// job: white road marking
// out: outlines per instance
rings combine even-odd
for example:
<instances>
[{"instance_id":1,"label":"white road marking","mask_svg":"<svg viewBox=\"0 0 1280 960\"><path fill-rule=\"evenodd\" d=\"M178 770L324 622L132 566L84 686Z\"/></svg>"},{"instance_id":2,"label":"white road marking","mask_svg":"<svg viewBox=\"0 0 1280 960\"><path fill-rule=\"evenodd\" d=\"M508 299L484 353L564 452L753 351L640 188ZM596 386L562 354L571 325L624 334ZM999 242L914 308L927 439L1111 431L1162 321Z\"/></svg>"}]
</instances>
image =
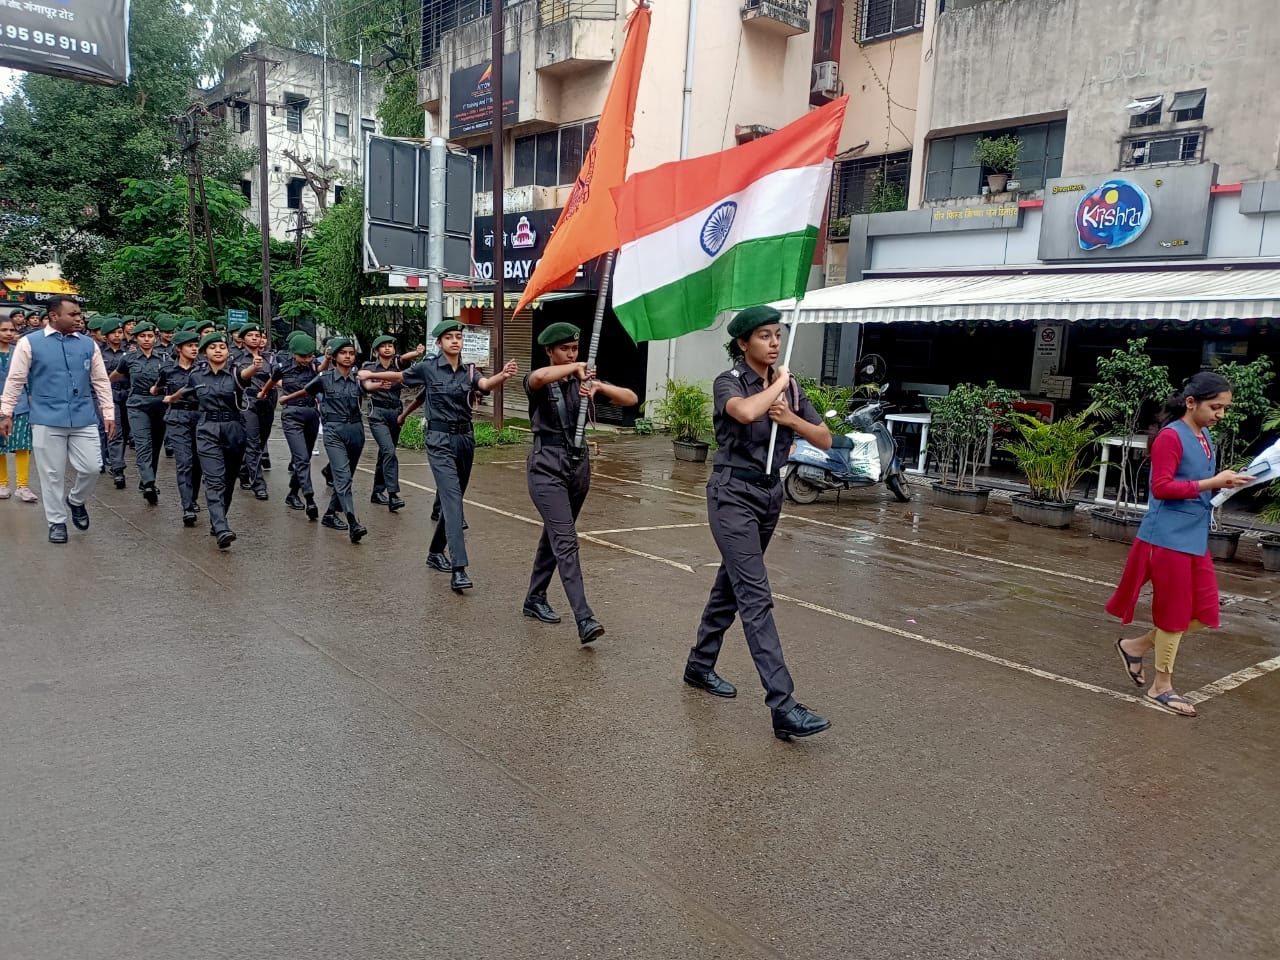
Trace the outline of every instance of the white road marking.
<instances>
[{"instance_id":1,"label":"white road marking","mask_svg":"<svg viewBox=\"0 0 1280 960\"><path fill-rule=\"evenodd\" d=\"M1260 678L1280 668L1280 657L1275 657L1237 671L1184 695L1193 704L1202 703L1238 687L1249 681Z\"/></svg>"},{"instance_id":2,"label":"white road marking","mask_svg":"<svg viewBox=\"0 0 1280 960\"><path fill-rule=\"evenodd\" d=\"M593 535L600 535L626 533L661 531L676 529L687 529L708 527L709 523L686 523L611 529L588 531Z\"/></svg>"}]
</instances>

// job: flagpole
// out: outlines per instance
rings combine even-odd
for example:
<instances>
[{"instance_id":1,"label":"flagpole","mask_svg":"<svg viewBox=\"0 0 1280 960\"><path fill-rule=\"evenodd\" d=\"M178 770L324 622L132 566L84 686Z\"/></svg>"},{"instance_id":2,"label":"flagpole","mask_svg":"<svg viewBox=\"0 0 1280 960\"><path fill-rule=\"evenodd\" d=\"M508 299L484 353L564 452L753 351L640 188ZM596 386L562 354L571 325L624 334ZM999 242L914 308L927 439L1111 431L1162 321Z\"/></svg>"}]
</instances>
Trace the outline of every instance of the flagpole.
<instances>
[{"instance_id":1,"label":"flagpole","mask_svg":"<svg viewBox=\"0 0 1280 960\"><path fill-rule=\"evenodd\" d=\"M799 322L802 301L803 297L798 297L792 313L791 328L788 334L787 343L782 366L789 368ZM778 423L774 420L771 427L770 438L766 462L766 474L770 474L778 429Z\"/></svg>"},{"instance_id":2,"label":"flagpole","mask_svg":"<svg viewBox=\"0 0 1280 960\"><path fill-rule=\"evenodd\" d=\"M598 291L592 331L587 353L586 366L588 370L595 367L605 310L616 251L611 250L606 254ZM584 446L585 429L590 403L581 403L574 438L574 445L580 449Z\"/></svg>"}]
</instances>

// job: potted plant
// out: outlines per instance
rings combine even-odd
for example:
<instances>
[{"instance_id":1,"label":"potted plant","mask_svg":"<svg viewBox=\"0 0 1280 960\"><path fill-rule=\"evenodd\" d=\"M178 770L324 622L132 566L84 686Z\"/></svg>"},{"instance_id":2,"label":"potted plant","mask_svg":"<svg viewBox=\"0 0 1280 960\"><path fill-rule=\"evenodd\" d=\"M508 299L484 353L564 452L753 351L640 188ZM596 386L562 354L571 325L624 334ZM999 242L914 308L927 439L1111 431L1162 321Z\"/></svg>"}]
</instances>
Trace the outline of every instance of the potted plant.
<instances>
[{"instance_id":1,"label":"potted plant","mask_svg":"<svg viewBox=\"0 0 1280 960\"><path fill-rule=\"evenodd\" d=\"M1232 382L1233 403L1222 419L1210 429L1217 451L1219 469L1242 470L1247 464L1246 451L1257 437L1249 427L1269 412L1266 390L1275 377L1269 357L1263 355L1246 364L1232 362L1221 365L1215 370ZM1209 551L1214 560L1232 560L1237 552L1242 530L1222 526L1220 510L1215 509L1209 539Z\"/></svg>"},{"instance_id":2,"label":"potted plant","mask_svg":"<svg viewBox=\"0 0 1280 960\"><path fill-rule=\"evenodd\" d=\"M977 476L982 454L995 427L1006 422L1019 395L1014 391L1000 388L992 381L985 386L962 383L945 396L930 398L928 402L932 418L930 422L930 443L937 452L941 471L941 479L932 484L932 501L943 507L971 513L984 513L987 507L990 488L978 486ZM955 476L953 482L947 479L953 471Z\"/></svg>"},{"instance_id":3,"label":"potted plant","mask_svg":"<svg viewBox=\"0 0 1280 960\"><path fill-rule=\"evenodd\" d=\"M665 396L656 404L656 417L663 422L672 435L675 459L701 463L706 461L709 446L702 438L712 432L713 422L710 411L711 395L699 385L683 380L667 379Z\"/></svg>"},{"instance_id":4,"label":"potted plant","mask_svg":"<svg viewBox=\"0 0 1280 960\"><path fill-rule=\"evenodd\" d=\"M1032 414L1016 413L1012 424L1020 436L1017 441L1006 445L1004 449L1013 456L1030 487L1030 495L1017 495L1012 498L1012 514L1015 520L1056 528L1065 528L1071 525L1076 508L1072 493L1082 477L1097 466L1097 457L1089 455L1098 438L1097 430L1088 422L1094 410L1086 410L1047 424Z\"/></svg>"},{"instance_id":5,"label":"potted plant","mask_svg":"<svg viewBox=\"0 0 1280 960\"><path fill-rule=\"evenodd\" d=\"M981 137L976 141L973 153L974 160L990 171L987 178L989 188L992 194L1004 192L1011 176L1016 173L1020 159L1023 143L1017 136L1006 134L995 138Z\"/></svg>"},{"instance_id":6,"label":"potted plant","mask_svg":"<svg viewBox=\"0 0 1280 960\"><path fill-rule=\"evenodd\" d=\"M1155 365L1145 351L1147 338L1137 338L1128 342L1126 350L1117 349L1097 361L1097 380L1090 388L1090 396L1098 413L1111 422L1119 437L1119 479L1115 510L1095 509L1089 514L1093 537L1131 543L1140 523L1133 501L1131 451L1142 446L1138 431L1145 421L1141 418L1149 405L1162 403L1172 392L1167 368Z\"/></svg>"}]
</instances>

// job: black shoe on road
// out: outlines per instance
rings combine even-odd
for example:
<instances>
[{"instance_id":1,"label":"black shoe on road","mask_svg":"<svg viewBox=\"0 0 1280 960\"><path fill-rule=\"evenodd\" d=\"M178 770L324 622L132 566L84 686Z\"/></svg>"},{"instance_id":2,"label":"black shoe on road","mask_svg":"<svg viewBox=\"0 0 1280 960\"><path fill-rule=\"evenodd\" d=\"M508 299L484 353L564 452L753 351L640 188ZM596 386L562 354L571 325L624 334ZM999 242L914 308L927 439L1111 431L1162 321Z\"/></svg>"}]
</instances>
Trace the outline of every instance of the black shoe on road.
<instances>
[{"instance_id":1,"label":"black shoe on road","mask_svg":"<svg viewBox=\"0 0 1280 960\"><path fill-rule=\"evenodd\" d=\"M154 506L158 504L158 491L154 483L149 483L143 486L142 491L143 497L149 505Z\"/></svg>"},{"instance_id":2,"label":"black shoe on road","mask_svg":"<svg viewBox=\"0 0 1280 960\"><path fill-rule=\"evenodd\" d=\"M443 553L429 553L426 560L426 565L431 568L443 572L452 572L452 566L447 556Z\"/></svg>"},{"instance_id":3,"label":"black shoe on road","mask_svg":"<svg viewBox=\"0 0 1280 960\"><path fill-rule=\"evenodd\" d=\"M49 530L48 539L50 543L57 544L64 544L68 542L68 533L65 523L54 523L49 525Z\"/></svg>"},{"instance_id":4,"label":"black shoe on road","mask_svg":"<svg viewBox=\"0 0 1280 960\"><path fill-rule=\"evenodd\" d=\"M830 721L814 713L802 704L798 703L788 711L772 711L772 717L775 736L782 740L807 737L827 730L831 725Z\"/></svg>"},{"instance_id":5,"label":"black shoe on road","mask_svg":"<svg viewBox=\"0 0 1280 960\"><path fill-rule=\"evenodd\" d=\"M197 519L197 513L193 510L189 510L183 512L182 520L184 527L190 528L195 526Z\"/></svg>"},{"instance_id":6,"label":"black shoe on road","mask_svg":"<svg viewBox=\"0 0 1280 960\"><path fill-rule=\"evenodd\" d=\"M264 454L262 457L260 465L263 470L270 470L272 467L270 457Z\"/></svg>"},{"instance_id":7,"label":"black shoe on road","mask_svg":"<svg viewBox=\"0 0 1280 960\"><path fill-rule=\"evenodd\" d=\"M237 538L235 533L229 530L225 530L217 534L217 545L220 550L226 550Z\"/></svg>"},{"instance_id":8,"label":"black shoe on road","mask_svg":"<svg viewBox=\"0 0 1280 960\"><path fill-rule=\"evenodd\" d=\"M380 505L387 505L389 501L389 496L387 492L383 491L376 491L371 494L370 500L371 504Z\"/></svg>"},{"instance_id":9,"label":"black shoe on road","mask_svg":"<svg viewBox=\"0 0 1280 960\"><path fill-rule=\"evenodd\" d=\"M686 664L683 676L683 681L690 686L703 690L715 696L725 698L734 698L738 694L735 686L722 678L712 670L705 670Z\"/></svg>"},{"instance_id":10,"label":"black shoe on road","mask_svg":"<svg viewBox=\"0 0 1280 960\"><path fill-rule=\"evenodd\" d=\"M65 501L70 511L73 524L79 530L83 531L88 529L90 525L90 518L85 504L73 504L68 497Z\"/></svg>"},{"instance_id":11,"label":"black shoe on road","mask_svg":"<svg viewBox=\"0 0 1280 960\"><path fill-rule=\"evenodd\" d=\"M561 622L561 618L549 605L545 597L527 599L523 606L523 616L534 618L544 623L556 624Z\"/></svg>"},{"instance_id":12,"label":"black shoe on road","mask_svg":"<svg viewBox=\"0 0 1280 960\"><path fill-rule=\"evenodd\" d=\"M313 499L308 498L305 505L305 509L306 515L309 521L316 521L319 517L319 513L318 508Z\"/></svg>"},{"instance_id":13,"label":"black shoe on road","mask_svg":"<svg viewBox=\"0 0 1280 960\"><path fill-rule=\"evenodd\" d=\"M257 500L262 501L267 501L270 499L268 490L264 487L259 489L254 490L254 495Z\"/></svg>"},{"instance_id":14,"label":"black shoe on road","mask_svg":"<svg viewBox=\"0 0 1280 960\"><path fill-rule=\"evenodd\" d=\"M333 476L331 466L327 464L322 468L321 473L325 480L327 485L331 487L333 486Z\"/></svg>"},{"instance_id":15,"label":"black shoe on road","mask_svg":"<svg viewBox=\"0 0 1280 960\"><path fill-rule=\"evenodd\" d=\"M472 589L474 585L472 581L467 574L465 568L456 568L452 570L451 585L451 589L458 594L462 594L464 590Z\"/></svg>"},{"instance_id":16,"label":"black shoe on road","mask_svg":"<svg viewBox=\"0 0 1280 960\"><path fill-rule=\"evenodd\" d=\"M113 474L113 482L116 489L124 489L126 486L126 477L122 474Z\"/></svg>"},{"instance_id":17,"label":"black shoe on road","mask_svg":"<svg viewBox=\"0 0 1280 960\"><path fill-rule=\"evenodd\" d=\"M388 496L387 505L390 512L394 513L405 507L405 501L398 496L398 494L389 494Z\"/></svg>"},{"instance_id":18,"label":"black shoe on road","mask_svg":"<svg viewBox=\"0 0 1280 960\"><path fill-rule=\"evenodd\" d=\"M305 506L300 496L296 493L290 493L286 498L284 502L289 509L301 511Z\"/></svg>"},{"instance_id":19,"label":"black shoe on road","mask_svg":"<svg viewBox=\"0 0 1280 960\"><path fill-rule=\"evenodd\" d=\"M349 529L349 536L351 543L358 544L366 535L368 531L358 520L354 514L347 514L347 525Z\"/></svg>"},{"instance_id":20,"label":"black shoe on road","mask_svg":"<svg viewBox=\"0 0 1280 960\"><path fill-rule=\"evenodd\" d=\"M602 624L590 617L583 620L578 623L578 628L580 643L585 645L598 639L605 635L605 629Z\"/></svg>"},{"instance_id":21,"label":"black shoe on road","mask_svg":"<svg viewBox=\"0 0 1280 960\"><path fill-rule=\"evenodd\" d=\"M348 523L336 514L327 512L323 517L320 524L325 527L337 530L348 530Z\"/></svg>"}]
</instances>

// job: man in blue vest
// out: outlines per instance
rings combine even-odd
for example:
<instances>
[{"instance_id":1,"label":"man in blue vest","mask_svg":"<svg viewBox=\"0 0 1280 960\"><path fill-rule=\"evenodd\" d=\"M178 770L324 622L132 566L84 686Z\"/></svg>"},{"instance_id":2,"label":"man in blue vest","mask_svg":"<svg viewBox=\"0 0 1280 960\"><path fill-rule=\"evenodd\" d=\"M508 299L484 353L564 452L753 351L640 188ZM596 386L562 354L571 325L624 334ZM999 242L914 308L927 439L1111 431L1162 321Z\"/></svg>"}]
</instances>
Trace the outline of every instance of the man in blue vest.
<instances>
[{"instance_id":1,"label":"man in blue vest","mask_svg":"<svg viewBox=\"0 0 1280 960\"><path fill-rule=\"evenodd\" d=\"M101 467L97 407L108 437L115 432L115 409L108 377L98 346L82 331L81 307L69 296L56 295L50 299L46 325L42 331L25 338L15 345L0 405L0 437L8 437L13 427L12 414L22 389L29 391L32 443L51 543L67 543L67 513L78 530L87 530L90 520L85 504L92 492ZM65 491L68 459L74 475L70 491Z\"/></svg>"}]
</instances>

